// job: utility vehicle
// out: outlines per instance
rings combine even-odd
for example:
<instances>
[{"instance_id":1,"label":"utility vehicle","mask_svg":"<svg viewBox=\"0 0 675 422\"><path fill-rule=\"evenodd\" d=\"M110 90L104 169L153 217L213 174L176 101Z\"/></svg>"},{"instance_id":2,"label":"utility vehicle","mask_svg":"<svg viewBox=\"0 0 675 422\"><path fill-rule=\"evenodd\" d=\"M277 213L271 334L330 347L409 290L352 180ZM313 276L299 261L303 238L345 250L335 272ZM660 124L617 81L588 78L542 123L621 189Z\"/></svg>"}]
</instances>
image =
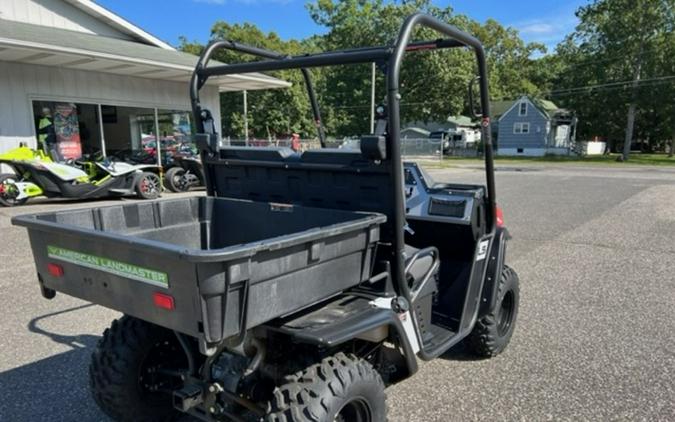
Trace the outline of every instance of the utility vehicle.
<instances>
[{"instance_id":1,"label":"utility vehicle","mask_svg":"<svg viewBox=\"0 0 675 422\"><path fill-rule=\"evenodd\" d=\"M385 387L414 375L419 361L437 358L464 339L469 352L484 357L496 355L506 347L514 330L519 298L518 277L504 262L507 233L496 204L490 133L486 65L480 41L428 15L416 14L405 20L394 45L289 57L226 40L212 42L201 55L191 81L190 91L207 188L207 196L15 217L13 223L28 227L42 294L51 299L57 290L125 313L103 335L91 358L90 383L95 401L105 413L120 421L165 420L183 412L205 421L386 421ZM376 62L387 77L387 105L378 107L376 132L362 137L359 150L323 149L295 153L286 148L221 147L210 113L200 105L199 90L211 76L286 69L302 69L317 122L321 122L308 70L312 67ZM436 183L415 164L402 165L400 148L399 73L404 56L418 51L464 46L474 50L478 65L487 186ZM224 48L263 57L260 61L208 66L210 56ZM411 31L421 26L435 30L447 38L411 43Z\"/></svg>"},{"instance_id":2,"label":"utility vehicle","mask_svg":"<svg viewBox=\"0 0 675 422\"><path fill-rule=\"evenodd\" d=\"M35 151L24 145L0 155L0 163L10 166L14 173L0 174L0 205L7 206L23 205L31 198L40 196L89 199L114 196L138 196L144 199L158 199L161 190L158 166L153 165L133 165L128 163L105 160L100 157L96 159L84 158L70 162L54 162L41 151Z\"/></svg>"}]
</instances>

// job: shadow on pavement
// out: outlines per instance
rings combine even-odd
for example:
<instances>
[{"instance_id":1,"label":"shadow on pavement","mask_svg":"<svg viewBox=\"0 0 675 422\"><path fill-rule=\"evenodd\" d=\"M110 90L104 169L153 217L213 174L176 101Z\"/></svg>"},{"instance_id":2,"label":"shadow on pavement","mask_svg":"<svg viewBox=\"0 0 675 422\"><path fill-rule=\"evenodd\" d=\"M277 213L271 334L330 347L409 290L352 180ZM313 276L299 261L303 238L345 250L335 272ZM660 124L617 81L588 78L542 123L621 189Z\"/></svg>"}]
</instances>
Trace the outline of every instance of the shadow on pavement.
<instances>
[{"instance_id":1,"label":"shadow on pavement","mask_svg":"<svg viewBox=\"0 0 675 422\"><path fill-rule=\"evenodd\" d=\"M98 410L90 396L87 371L89 359L98 337L91 335L66 335L50 332L37 326L41 320L58 315L79 310L93 305L89 304L37 317L30 321L28 327L31 332L46 336L58 343L70 346L72 350L40 360L0 373L0 420L23 421L101 421L106 419ZM19 352L30 355L33 351L29 349Z\"/></svg>"},{"instance_id":2,"label":"shadow on pavement","mask_svg":"<svg viewBox=\"0 0 675 422\"><path fill-rule=\"evenodd\" d=\"M91 303L47 314L33 318L29 323L28 326L29 331L46 336L56 343L63 344L72 347L73 349L86 348L92 349L95 345L98 336L86 335L64 335L47 331L39 327L38 324L41 320L67 313L84 309L95 306L95 305Z\"/></svg>"},{"instance_id":3,"label":"shadow on pavement","mask_svg":"<svg viewBox=\"0 0 675 422\"><path fill-rule=\"evenodd\" d=\"M441 359L451 361L479 361L484 359L470 353L466 348L463 341L453 347L439 357Z\"/></svg>"}]
</instances>

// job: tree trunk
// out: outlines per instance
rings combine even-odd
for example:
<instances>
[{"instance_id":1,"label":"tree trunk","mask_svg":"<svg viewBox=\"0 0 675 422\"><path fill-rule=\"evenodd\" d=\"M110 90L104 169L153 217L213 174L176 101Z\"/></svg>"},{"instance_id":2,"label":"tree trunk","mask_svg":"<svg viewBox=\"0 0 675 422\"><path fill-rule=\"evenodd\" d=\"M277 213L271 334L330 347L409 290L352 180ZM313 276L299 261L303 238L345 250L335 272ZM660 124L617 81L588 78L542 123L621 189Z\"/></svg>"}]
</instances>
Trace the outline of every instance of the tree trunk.
<instances>
[{"instance_id":1,"label":"tree trunk","mask_svg":"<svg viewBox=\"0 0 675 422\"><path fill-rule=\"evenodd\" d=\"M634 99L629 106L628 110L627 121L627 125L625 133L625 139L623 149L623 160L627 161L629 158L633 136L636 106Z\"/></svg>"},{"instance_id":2,"label":"tree trunk","mask_svg":"<svg viewBox=\"0 0 675 422\"><path fill-rule=\"evenodd\" d=\"M670 143L670 147L668 157L671 158L674 156L675 144L675 128L674 126L673 130Z\"/></svg>"},{"instance_id":3,"label":"tree trunk","mask_svg":"<svg viewBox=\"0 0 675 422\"><path fill-rule=\"evenodd\" d=\"M622 157L623 161L627 161L629 158L633 137L635 117L637 98L638 100L638 88L641 76L641 72L645 42L644 36L640 42L634 70L631 94L631 99L628 110L627 119L627 124L625 134L625 138Z\"/></svg>"}]
</instances>

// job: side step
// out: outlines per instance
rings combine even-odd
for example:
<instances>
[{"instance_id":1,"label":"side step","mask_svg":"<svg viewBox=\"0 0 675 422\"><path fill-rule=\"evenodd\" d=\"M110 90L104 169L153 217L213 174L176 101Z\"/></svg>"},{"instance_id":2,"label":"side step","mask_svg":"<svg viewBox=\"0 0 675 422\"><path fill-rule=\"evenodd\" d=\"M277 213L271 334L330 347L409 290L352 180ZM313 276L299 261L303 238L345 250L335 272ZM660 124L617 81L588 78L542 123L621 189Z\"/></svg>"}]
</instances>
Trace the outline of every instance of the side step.
<instances>
[{"instance_id":1,"label":"side step","mask_svg":"<svg viewBox=\"0 0 675 422\"><path fill-rule=\"evenodd\" d=\"M392 311L373 307L370 303L371 299L359 296L345 295L336 298L315 308L277 320L266 326L270 330L283 333L303 342L331 347L355 338L362 338L370 341L377 342L384 340L388 334L387 328L397 316ZM374 331L371 327L386 327L378 332Z\"/></svg>"}]
</instances>

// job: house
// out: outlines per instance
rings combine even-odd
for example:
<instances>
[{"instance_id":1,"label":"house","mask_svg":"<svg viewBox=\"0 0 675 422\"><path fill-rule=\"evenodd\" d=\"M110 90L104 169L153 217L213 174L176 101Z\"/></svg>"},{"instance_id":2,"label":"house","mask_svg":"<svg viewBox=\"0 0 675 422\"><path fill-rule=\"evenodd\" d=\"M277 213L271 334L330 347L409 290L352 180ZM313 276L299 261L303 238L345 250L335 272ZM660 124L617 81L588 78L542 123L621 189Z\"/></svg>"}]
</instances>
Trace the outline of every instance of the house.
<instances>
[{"instance_id":1,"label":"house","mask_svg":"<svg viewBox=\"0 0 675 422\"><path fill-rule=\"evenodd\" d=\"M1 0L0 8L0 153L24 143L37 147L38 122L46 115L53 121L60 149L72 156L98 150L108 155L127 150L140 150L160 138L162 144L191 137L191 121L188 82L197 60L196 56L181 52L119 16L89 0ZM216 121L220 121L219 92L272 88L289 86L286 82L260 74L248 74L210 78L203 90L202 103L213 112Z\"/></svg>"},{"instance_id":2,"label":"house","mask_svg":"<svg viewBox=\"0 0 675 422\"><path fill-rule=\"evenodd\" d=\"M542 156L546 154L556 154L565 155L570 153L573 146L577 119L570 111L558 107L551 101L538 99L528 96L523 96L514 101L499 101L491 103L491 110L493 125L493 141L496 146L496 153L500 155L515 155Z\"/></svg>"}]
</instances>

